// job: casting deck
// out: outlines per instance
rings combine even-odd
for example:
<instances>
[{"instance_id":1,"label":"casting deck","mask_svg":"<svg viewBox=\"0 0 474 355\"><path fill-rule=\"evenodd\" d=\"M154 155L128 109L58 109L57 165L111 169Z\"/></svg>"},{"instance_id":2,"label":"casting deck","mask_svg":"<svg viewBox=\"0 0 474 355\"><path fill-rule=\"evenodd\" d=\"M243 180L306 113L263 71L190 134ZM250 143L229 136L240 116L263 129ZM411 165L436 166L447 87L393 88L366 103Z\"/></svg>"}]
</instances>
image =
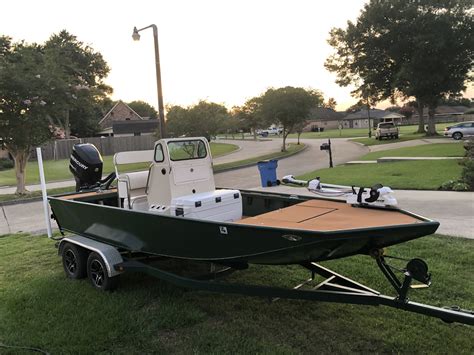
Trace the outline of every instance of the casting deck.
<instances>
[{"instance_id":1,"label":"casting deck","mask_svg":"<svg viewBox=\"0 0 474 355\"><path fill-rule=\"evenodd\" d=\"M318 231L336 231L354 229L380 227L399 225L406 225L423 222L422 220L397 210L387 210L357 207L341 202L322 200L310 200L295 205L240 220L235 223L241 224L281 228L300 229Z\"/></svg>"}]
</instances>

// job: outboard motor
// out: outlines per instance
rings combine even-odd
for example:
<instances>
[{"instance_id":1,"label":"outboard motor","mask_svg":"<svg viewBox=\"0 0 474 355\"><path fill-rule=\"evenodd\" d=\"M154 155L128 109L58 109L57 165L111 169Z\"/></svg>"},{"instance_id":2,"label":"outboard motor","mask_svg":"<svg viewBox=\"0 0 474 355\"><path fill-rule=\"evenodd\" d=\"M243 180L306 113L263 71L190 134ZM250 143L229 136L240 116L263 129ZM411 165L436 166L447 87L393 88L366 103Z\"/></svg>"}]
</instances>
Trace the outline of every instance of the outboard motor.
<instances>
[{"instance_id":1,"label":"outboard motor","mask_svg":"<svg viewBox=\"0 0 474 355\"><path fill-rule=\"evenodd\" d=\"M70 160L69 169L74 176L76 183L76 191L97 187L101 180L102 176L103 160L97 148L93 144L87 143L82 144L74 144Z\"/></svg>"}]
</instances>

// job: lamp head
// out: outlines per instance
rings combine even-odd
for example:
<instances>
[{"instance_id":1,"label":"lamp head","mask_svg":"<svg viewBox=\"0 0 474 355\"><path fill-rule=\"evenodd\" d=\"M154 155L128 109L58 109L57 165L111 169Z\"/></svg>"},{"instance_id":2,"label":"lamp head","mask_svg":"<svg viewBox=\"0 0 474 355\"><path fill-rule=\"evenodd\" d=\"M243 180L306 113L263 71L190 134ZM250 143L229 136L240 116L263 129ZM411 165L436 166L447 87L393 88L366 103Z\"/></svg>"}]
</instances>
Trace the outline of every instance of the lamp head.
<instances>
[{"instance_id":1,"label":"lamp head","mask_svg":"<svg viewBox=\"0 0 474 355\"><path fill-rule=\"evenodd\" d=\"M139 32L136 27L134 27L132 37L134 41L138 41L140 40L140 36L138 32Z\"/></svg>"}]
</instances>

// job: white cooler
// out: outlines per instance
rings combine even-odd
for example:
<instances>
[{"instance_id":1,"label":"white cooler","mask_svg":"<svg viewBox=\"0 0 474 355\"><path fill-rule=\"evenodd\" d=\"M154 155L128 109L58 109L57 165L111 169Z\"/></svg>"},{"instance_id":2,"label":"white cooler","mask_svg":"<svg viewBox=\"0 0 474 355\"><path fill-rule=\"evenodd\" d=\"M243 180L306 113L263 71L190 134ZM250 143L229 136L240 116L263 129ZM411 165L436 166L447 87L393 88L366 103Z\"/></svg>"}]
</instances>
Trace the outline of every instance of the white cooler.
<instances>
[{"instance_id":1,"label":"white cooler","mask_svg":"<svg viewBox=\"0 0 474 355\"><path fill-rule=\"evenodd\" d=\"M183 196L171 200L170 216L180 216L186 218L191 218L215 221L224 222L230 222L238 220L242 218L242 198L239 190L217 190L213 191Z\"/></svg>"}]
</instances>

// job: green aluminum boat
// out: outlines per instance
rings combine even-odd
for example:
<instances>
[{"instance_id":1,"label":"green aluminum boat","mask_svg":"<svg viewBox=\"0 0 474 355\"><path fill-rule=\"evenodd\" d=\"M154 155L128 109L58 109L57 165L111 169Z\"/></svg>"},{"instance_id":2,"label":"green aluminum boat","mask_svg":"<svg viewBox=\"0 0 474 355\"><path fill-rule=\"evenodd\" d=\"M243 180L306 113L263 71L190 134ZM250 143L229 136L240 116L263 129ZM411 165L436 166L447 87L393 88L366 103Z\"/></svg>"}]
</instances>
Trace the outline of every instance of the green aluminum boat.
<instances>
[{"instance_id":1,"label":"green aluminum boat","mask_svg":"<svg viewBox=\"0 0 474 355\"><path fill-rule=\"evenodd\" d=\"M101 181L101 157L92 145L75 145L70 167L77 181L77 193L49 197L49 203L60 230L69 232L117 247L124 250L174 258L207 261L238 267L250 264L296 264L341 258L357 254L368 254L373 251L434 233L440 223L397 208L372 207L369 203L351 204L333 199L244 190L215 189L209 145L202 137L181 139L164 139L157 142L154 150L118 153L115 157L116 175L109 178L105 188ZM121 165L149 161L149 171L120 173ZM117 187L110 188L110 182L117 177Z\"/></svg>"}]
</instances>

